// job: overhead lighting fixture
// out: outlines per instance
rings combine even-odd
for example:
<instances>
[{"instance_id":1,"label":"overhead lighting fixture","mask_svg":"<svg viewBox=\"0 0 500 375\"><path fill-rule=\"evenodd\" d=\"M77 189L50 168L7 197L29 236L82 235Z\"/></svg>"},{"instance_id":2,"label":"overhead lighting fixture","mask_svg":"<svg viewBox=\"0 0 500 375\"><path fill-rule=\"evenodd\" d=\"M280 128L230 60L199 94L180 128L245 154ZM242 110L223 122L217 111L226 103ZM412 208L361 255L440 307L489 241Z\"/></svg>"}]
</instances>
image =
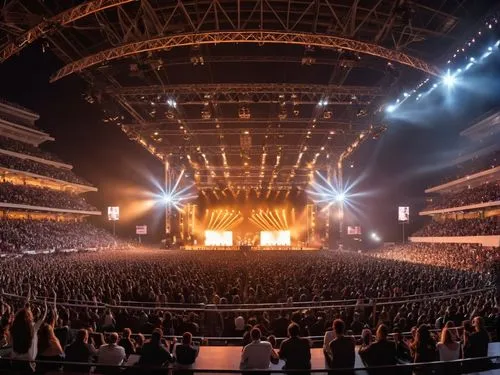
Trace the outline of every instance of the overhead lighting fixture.
<instances>
[{"instance_id":1,"label":"overhead lighting fixture","mask_svg":"<svg viewBox=\"0 0 500 375\"><path fill-rule=\"evenodd\" d=\"M442 80L443 82L446 86L451 88L456 82L456 78L454 75L450 74L450 71L448 70L447 74L444 76Z\"/></svg>"},{"instance_id":2,"label":"overhead lighting fixture","mask_svg":"<svg viewBox=\"0 0 500 375\"><path fill-rule=\"evenodd\" d=\"M397 107L398 106L394 105L390 104L392 105L388 105L385 110L386 110L387 113L391 113L395 111Z\"/></svg>"}]
</instances>

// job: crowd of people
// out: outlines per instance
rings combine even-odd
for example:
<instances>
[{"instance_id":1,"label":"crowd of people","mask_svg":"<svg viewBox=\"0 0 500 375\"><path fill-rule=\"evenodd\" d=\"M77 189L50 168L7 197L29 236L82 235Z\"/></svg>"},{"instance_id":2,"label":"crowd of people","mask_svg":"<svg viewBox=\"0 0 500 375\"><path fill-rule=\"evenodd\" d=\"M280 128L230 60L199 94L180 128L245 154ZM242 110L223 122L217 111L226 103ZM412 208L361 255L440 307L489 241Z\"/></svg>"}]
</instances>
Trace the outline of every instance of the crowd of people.
<instances>
[{"instance_id":1,"label":"crowd of people","mask_svg":"<svg viewBox=\"0 0 500 375\"><path fill-rule=\"evenodd\" d=\"M441 183L444 183L458 179L478 173L484 171L498 167L500 164L500 149L492 152L485 155L474 157L457 164L454 172L449 174Z\"/></svg>"},{"instance_id":2,"label":"crowd of people","mask_svg":"<svg viewBox=\"0 0 500 375\"><path fill-rule=\"evenodd\" d=\"M488 272L477 272L383 259L348 253L255 253L245 256L236 252L223 254L205 251L202 258L198 252L160 252L141 250L140 253L120 252L85 253L58 257L43 256L0 261L0 283L6 291L18 295L25 294L26 284L31 281L34 296L47 296L53 288L60 301L73 301L90 304L89 308L81 310L61 309L61 316L71 327L101 330L107 326L120 330L128 327L135 333L150 333L160 323L170 333L182 334L185 330L195 334L231 336L242 334L247 323L255 321L264 326L266 332L272 332L280 337L286 335L286 327L293 317L291 312L277 311L258 313L245 313L239 318L228 312L220 321L217 314L200 315L192 313L138 310L122 308L98 311L91 306L96 302L114 305L127 305L127 301L141 302L143 306L183 303L191 306L214 305L223 310L229 304L265 303L285 308L295 302L321 302L335 300L351 300L351 304L383 297L396 299L409 295L460 290L464 288L484 289L492 279ZM430 300L398 307L389 306L380 313L383 320L390 320L390 328L397 324L402 329L408 329L418 323L434 323L439 317L452 311L457 321L468 319L472 313L480 311L487 316L492 313L495 305L491 294L485 293L446 301ZM337 316L344 318L348 324L352 324L355 310L338 307L323 312L314 310L297 313L306 322L314 322L301 327L310 334L324 334L325 322ZM372 324L375 318L370 310L361 309L363 324ZM154 277L150 275L169 275L169 277Z\"/></svg>"},{"instance_id":3,"label":"crowd of people","mask_svg":"<svg viewBox=\"0 0 500 375\"><path fill-rule=\"evenodd\" d=\"M396 260L413 263L423 264L474 271L481 271L493 267L495 261L500 258L497 248L485 247L477 244L413 243L404 245L396 245L387 247L383 247L369 253L373 256L382 259Z\"/></svg>"},{"instance_id":4,"label":"crowd of people","mask_svg":"<svg viewBox=\"0 0 500 375\"><path fill-rule=\"evenodd\" d=\"M115 238L108 232L86 222L74 221L64 221L21 219L14 219L2 218L0 221L0 253L20 253L26 251L61 250L74 249L107 248L115 246L116 242Z\"/></svg>"},{"instance_id":5,"label":"crowd of people","mask_svg":"<svg viewBox=\"0 0 500 375\"><path fill-rule=\"evenodd\" d=\"M69 169L61 168L27 159L22 159L4 154L0 154L0 167L23 171L32 173L56 179L84 185L90 185L86 180L78 176Z\"/></svg>"},{"instance_id":6,"label":"crowd of people","mask_svg":"<svg viewBox=\"0 0 500 375\"><path fill-rule=\"evenodd\" d=\"M97 363L110 364L105 358L116 358L115 364L121 364L129 355L139 353L144 364L157 365L174 361L176 350L162 344L162 334L185 336L188 348L191 336L220 337L240 337L236 343L245 345L260 341L261 337L291 338L282 342L276 356L286 361L287 368L302 368L298 357L294 360L294 345L300 346L303 353L309 351L300 336L325 337L325 350L331 354L330 362L335 367L336 340L344 336L357 335L357 342L369 347L372 339L365 338L383 325L387 334L412 331L416 342L424 329L467 326L470 332L471 319L481 317L482 325L495 326L498 320L494 292L486 289L493 280L490 270L489 256L470 258L475 253L465 247L453 264L432 265L428 258L425 265L396 256L398 251L406 253L406 248L392 249L391 260L356 253L334 252L275 252L250 253L228 252L222 257L219 252L185 252L139 250L28 257L13 259L0 259L0 284L3 290L0 344L7 345L16 339L16 311L23 311L26 302L20 296L30 295L39 303L34 305L31 319L43 322L42 301L57 296L57 319L53 319L51 328L35 324L38 330L38 354L40 358L79 359L85 362L95 356ZM438 357L417 357L419 345L405 342L409 348L410 361L423 361ZM229 309L255 303L267 303L269 310L243 311ZM149 336L157 356L150 355L144 336ZM423 293L447 292L442 297L419 298ZM242 366L249 366L252 349L242 356ZM481 292L458 294L464 288L485 289ZM366 349L363 359L370 364L372 349ZM474 268L460 267L468 260L477 264ZM196 357L193 350L184 349L193 362ZM74 355L77 346L83 351L83 357ZM106 338L101 332L119 332ZM441 352L434 341L434 356ZM29 352L14 348L16 355ZM384 337L377 333L377 342ZM204 310L192 311L193 306Z\"/></svg>"},{"instance_id":7,"label":"crowd of people","mask_svg":"<svg viewBox=\"0 0 500 375\"><path fill-rule=\"evenodd\" d=\"M62 162L57 156L51 153L45 151L37 147L30 144L13 139L2 136L0 136L0 149L3 149L15 152L40 158L58 162Z\"/></svg>"},{"instance_id":8,"label":"crowd of people","mask_svg":"<svg viewBox=\"0 0 500 375\"><path fill-rule=\"evenodd\" d=\"M86 202L86 201L82 196L65 191L27 185L17 185L7 182L2 182L0 185L0 202L35 206L39 206L74 210L91 211L98 211L95 207Z\"/></svg>"},{"instance_id":9,"label":"crowd of people","mask_svg":"<svg viewBox=\"0 0 500 375\"><path fill-rule=\"evenodd\" d=\"M499 216L493 216L495 217L466 219L456 220L451 219L443 221L437 221L433 220L412 235L415 237L444 236L468 236L491 235L500 235L500 225Z\"/></svg>"},{"instance_id":10,"label":"crowd of people","mask_svg":"<svg viewBox=\"0 0 500 375\"><path fill-rule=\"evenodd\" d=\"M372 330L363 330L359 354L364 363L370 367L375 367L369 374L397 374L404 373L404 369L386 368L376 368L380 366L394 366L400 363L416 363L442 361L447 366L415 367L412 374L432 374L436 373L451 374L488 369L489 365L488 361L478 360L463 363L446 363L464 358L478 358L487 357L490 337L485 327L484 319L477 316L458 329L451 319L439 328L440 332L433 333L429 325L423 324L413 327L411 337L405 338L398 332L390 338L388 325L382 323L377 326L375 341L372 337ZM355 363L355 340L347 335L345 322L340 319L333 321L333 331L331 337L325 335L324 347L331 368L342 369L353 368Z\"/></svg>"},{"instance_id":11,"label":"crowd of people","mask_svg":"<svg viewBox=\"0 0 500 375\"><path fill-rule=\"evenodd\" d=\"M460 192L454 193L446 194L433 198L431 202L426 209L427 210L456 207L496 201L500 200L500 185L496 182L492 183L485 183L473 188L461 190Z\"/></svg>"}]
</instances>

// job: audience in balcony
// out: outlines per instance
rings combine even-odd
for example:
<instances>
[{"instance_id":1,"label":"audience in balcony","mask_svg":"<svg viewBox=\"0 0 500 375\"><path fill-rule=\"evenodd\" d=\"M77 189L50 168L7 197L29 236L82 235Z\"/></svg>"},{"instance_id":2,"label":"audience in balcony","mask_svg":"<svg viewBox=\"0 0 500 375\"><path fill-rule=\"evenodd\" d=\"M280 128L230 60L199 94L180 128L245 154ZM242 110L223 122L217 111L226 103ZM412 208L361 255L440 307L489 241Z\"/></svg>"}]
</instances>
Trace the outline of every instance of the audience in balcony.
<instances>
[{"instance_id":1,"label":"audience in balcony","mask_svg":"<svg viewBox=\"0 0 500 375\"><path fill-rule=\"evenodd\" d=\"M380 258L422 264L474 271L480 272L491 268L499 257L497 249L485 247L475 244L455 244L412 243L404 245L397 245L380 248L374 251L370 252L370 255Z\"/></svg>"},{"instance_id":2,"label":"audience in balcony","mask_svg":"<svg viewBox=\"0 0 500 375\"><path fill-rule=\"evenodd\" d=\"M479 172L494 168L499 166L500 162L500 150L498 150L487 154L483 156L473 157L458 164L454 173L449 174L443 181L442 183L444 183L472 175Z\"/></svg>"},{"instance_id":3,"label":"audience in balcony","mask_svg":"<svg viewBox=\"0 0 500 375\"><path fill-rule=\"evenodd\" d=\"M460 207L482 203L498 201L500 200L500 186L498 182L486 183L473 188L461 190L460 192L444 194L433 198L431 203L427 206L425 210L433 210Z\"/></svg>"},{"instance_id":4,"label":"audience in balcony","mask_svg":"<svg viewBox=\"0 0 500 375\"><path fill-rule=\"evenodd\" d=\"M0 253L19 253L23 251L56 250L97 248L108 248L116 245L116 239L110 234L104 230L85 222L40 220L22 219L10 219L2 218L0 221Z\"/></svg>"},{"instance_id":5,"label":"audience in balcony","mask_svg":"<svg viewBox=\"0 0 500 375\"><path fill-rule=\"evenodd\" d=\"M9 182L2 182L0 185L0 202L7 203L54 208L87 211L98 211L95 207L87 203L85 199L82 196L59 190L32 186L30 185L15 185Z\"/></svg>"},{"instance_id":6,"label":"audience in balcony","mask_svg":"<svg viewBox=\"0 0 500 375\"><path fill-rule=\"evenodd\" d=\"M45 151L37 147L30 144L13 139L2 136L0 136L0 149L2 149L19 153L44 159L57 162L62 162L57 156L51 153Z\"/></svg>"},{"instance_id":7,"label":"audience in balcony","mask_svg":"<svg viewBox=\"0 0 500 375\"><path fill-rule=\"evenodd\" d=\"M432 221L413 234L414 237L447 236L468 236L491 235L500 235L500 225L499 216L496 217L467 219L439 221Z\"/></svg>"},{"instance_id":8,"label":"audience in balcony","mask_svg":"<svg viewBox=\"0 0 500 375\"><path fill-rule=\"evenodd\" d=\"M90 185L87 181L73 173L70 169L60 168L31 160L27 159L23 159L3 154L0 154L0 167L22 171L44 176L55 179L83 185Z\"/></svg>"}]
</instances>

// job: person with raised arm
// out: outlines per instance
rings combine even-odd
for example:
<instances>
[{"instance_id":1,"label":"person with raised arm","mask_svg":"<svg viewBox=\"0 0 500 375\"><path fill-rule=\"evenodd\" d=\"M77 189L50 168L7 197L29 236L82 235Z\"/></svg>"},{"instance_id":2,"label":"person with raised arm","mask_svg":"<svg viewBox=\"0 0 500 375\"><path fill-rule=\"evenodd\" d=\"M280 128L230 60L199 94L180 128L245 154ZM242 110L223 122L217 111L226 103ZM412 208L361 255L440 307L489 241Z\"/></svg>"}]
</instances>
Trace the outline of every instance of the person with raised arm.
<instances>
[{"instance_id":1,"label":"person with raised arm","mask_svg":"<svg viewBox=\"0 0 500 375\"><path fill-rule=\"evenodd\" d=\"M25 306L17 312L10 328L10 335L12 350L10 359L19 360L12 364L14 368L19 371L33 371L35 367L34 362L37 356L38 350L38 332L45 320L47 313L47 302L44 298L44 309L42 314L37 321L35 321L30 307L31 293L31 285L29 285Z\"/></svg>"}]
</instances>

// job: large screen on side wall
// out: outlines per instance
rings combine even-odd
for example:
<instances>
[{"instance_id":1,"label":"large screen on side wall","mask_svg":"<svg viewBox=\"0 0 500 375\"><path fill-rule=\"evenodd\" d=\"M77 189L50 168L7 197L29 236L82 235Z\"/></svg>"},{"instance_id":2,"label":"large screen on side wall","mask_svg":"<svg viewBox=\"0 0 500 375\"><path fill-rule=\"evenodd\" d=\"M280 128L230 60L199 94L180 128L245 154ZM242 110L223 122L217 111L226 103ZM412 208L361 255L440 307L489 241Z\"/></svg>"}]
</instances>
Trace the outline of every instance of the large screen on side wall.
<instances>
[{"instance_id":1,"label":"large screen on side wall","mask_svg":"<svg viewBox=\"0 0 500 375\"><path fill-rule=\"evenodd\" d=\"M208 230L206 231L205 232L205 246L232 246L233 242L233 238L232 233L231 231L214 231Z\"/></svg>"},{"instance_id":2,"label":"large screen on side wall","mask_svg":"<svg viewBox=\"0 0 500 375\"><path fill-rule=\"evenodd\" d=\"M260 231L260 246L291 246L291 238L289 229L282 231Z\"/></svg>"}]
</instances>

